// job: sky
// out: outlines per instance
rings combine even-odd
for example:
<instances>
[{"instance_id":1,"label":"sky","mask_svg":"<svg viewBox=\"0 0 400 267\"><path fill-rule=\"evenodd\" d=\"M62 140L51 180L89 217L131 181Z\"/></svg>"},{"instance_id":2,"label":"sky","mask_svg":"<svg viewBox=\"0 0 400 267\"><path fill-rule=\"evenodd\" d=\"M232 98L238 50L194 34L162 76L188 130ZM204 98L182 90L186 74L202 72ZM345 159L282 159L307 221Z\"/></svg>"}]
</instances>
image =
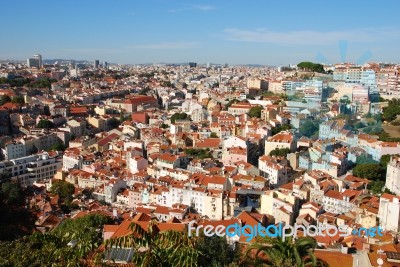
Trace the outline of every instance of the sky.
<instances>
[{"instance_id":1,"label":"sky","mask_svg":"<svg viewBox=\"0 0 400 267\"><path fill-rule=\"evenodd\" d=\"M123 64L164 63L180 63L192 61L199 63L285 65L306 61L325 63L351 62L355 63L376 62L400 62L400 1L332 1L289 1L250 0L246 1L224 0L217 1L131 0L70 0L66 1L42 0L16 0L2 3L0 11L0 21L3 32L0 42L0 59L12 59L23 60L37 53L41 53L44 59L72 59L97 60Z\"/></svg>"}]
</instances>

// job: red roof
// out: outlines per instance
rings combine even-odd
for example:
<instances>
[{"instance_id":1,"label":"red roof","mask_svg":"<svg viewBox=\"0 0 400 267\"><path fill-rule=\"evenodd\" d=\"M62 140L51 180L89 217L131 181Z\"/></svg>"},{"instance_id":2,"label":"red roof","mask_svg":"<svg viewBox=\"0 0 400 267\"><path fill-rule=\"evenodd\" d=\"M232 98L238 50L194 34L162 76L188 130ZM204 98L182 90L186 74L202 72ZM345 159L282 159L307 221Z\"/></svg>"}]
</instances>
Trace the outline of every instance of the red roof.
<instances>
[{"instance_id":1,"label":"red roof","mask_svg":"<svg viewBox=\"0 0 400 267\"><path fill-rule=\"evenodd\" d=\"M110 142L114 139L118 137L119 137L119 135L115 133L113 133L109 135L101 140L97 143L99 146L103 146Z\"/></svg>"},{"instance_id":2,"label":"red roof","mask_svg":"<svg viewBox=\"0 0 400 267\"><path fill-rule=\"evenodd\" d=\"M156 103L157 101L158 100L153 97L149 96L134 96L125 100L125 103L128 104L133 104L137 105L145 103Z\"/></svg>"}]
</instances>

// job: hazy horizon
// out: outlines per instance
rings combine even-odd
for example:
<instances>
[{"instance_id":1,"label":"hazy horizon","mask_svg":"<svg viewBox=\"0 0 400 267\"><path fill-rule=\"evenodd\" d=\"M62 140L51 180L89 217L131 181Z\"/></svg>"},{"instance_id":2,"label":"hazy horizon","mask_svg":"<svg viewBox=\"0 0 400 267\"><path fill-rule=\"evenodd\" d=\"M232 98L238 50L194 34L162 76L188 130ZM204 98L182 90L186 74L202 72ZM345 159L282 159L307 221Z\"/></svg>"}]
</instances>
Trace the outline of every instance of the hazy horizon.
<instances>
[{"instance_id":1,"label":"hazy horizon","mask_svg":"<svg viewBox=\"0 0 400 267\"><path fill-rule=\"evenodd\" d=\"M303 61L326 63L348 62L361 63L369 61L386 62L400 62L400 48L397 44L400 40L400 19L396 13L400 5L398 1L355 3L343 1L328 2L306 1L287 3L267 2L247 3L238 3L230 1L175 1L157 0L134 2L126 0L112 1L79 1L57 2L47 0L36 2L24 0L3 4L1 22L8 35L0 43L0 58L4 60L8 59L23 60L37 53L41 53L44 59L69 58L77 60L81 59L91 61L95 59L121 64L147 64L164 62L173 63L194 61L200 63L214 62L222 64L240 65L255 64L275 66L293 64Z\"/></svg>"}]
</instances>

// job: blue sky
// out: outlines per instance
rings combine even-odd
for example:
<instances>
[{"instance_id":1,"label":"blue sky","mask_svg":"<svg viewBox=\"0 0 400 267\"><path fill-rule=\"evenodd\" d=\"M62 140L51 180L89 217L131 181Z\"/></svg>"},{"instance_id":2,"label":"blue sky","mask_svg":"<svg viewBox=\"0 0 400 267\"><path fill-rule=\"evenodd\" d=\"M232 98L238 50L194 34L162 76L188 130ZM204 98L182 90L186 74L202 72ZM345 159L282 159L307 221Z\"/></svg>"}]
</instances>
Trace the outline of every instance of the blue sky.
<instances>
[{"instance_id":1,"label":"blue sky","mask_svg":"<svg viewBox=\"0 0 400 267\"><path fill-rule=\"evenodd\" d=\"M4 36L0 41L0 59L25 59L36 53L41 53L44 59L60 58L73 59L82 59L134 64L139 63L182 62L195 61L199 63L213 63L283 65L294 64L304 60L314 61L339 62L343 59L352 62L373 61L400 62L400 17L397 13L400 9L400 1L392 1L313 1L189 1L155 0L138 1L130 0L118 0L20 1L6 1L1 6L0 20Z\"/></svg>"}]
</instances>

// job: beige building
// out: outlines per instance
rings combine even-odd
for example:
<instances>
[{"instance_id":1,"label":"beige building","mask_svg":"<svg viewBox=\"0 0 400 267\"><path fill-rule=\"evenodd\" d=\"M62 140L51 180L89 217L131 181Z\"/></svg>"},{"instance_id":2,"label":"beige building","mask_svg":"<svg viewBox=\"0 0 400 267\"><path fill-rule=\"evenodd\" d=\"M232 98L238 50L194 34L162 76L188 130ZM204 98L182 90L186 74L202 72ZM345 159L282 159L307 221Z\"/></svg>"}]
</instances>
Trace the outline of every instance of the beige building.
<instances>
[{"instance_id":1,"label":"beige building","mask_svg":"<svg viewBox=\"0 0 400 267\"><path fill-rule=\"evenodd\" d=\"M244 114L248 113L252 106L250 103L244 102L241 102L233 104L228 108L228 112L233 115L235 115L235 116Z\"/></svg>"},{"instance_id":2,"label":"beige building","mask_svg":"<svg viewBox=\"0 0 400 267\"><path fill-rule=\"evenodd\" d=\"M270 152L275 149L281 149L286 148L290 149L291 152L294 152L296 149L296 145L295 138L293 134L289 132L288 132L283 131L273 136L268 138L265 142L265 155L269 155Z\"/></svg>"},{"instance_id":3,"label":"beige building","mask_svg":"<svg viewBox=\"0 0 400 267\"><path fill-rule=\"evenodd\" d=\"M247 81L247 88L250 88L264 90L268 90L268 82L264 80L256 78L249 78Z\"/></svg>"},{"instance_id":4,"label":"beige building","mask_svg":"<svg viewBox=\"0 0 400 267\"><path fill-rule=\"evenodd\" d=\"M224 219L224 213L227 209L227 200L228 199L224 198L224 194L222 190L209 190L209 193L203 198L204 204L203 215L206 215L209 219L214 220L220 220Z\"/></svg>"},{"instance_id":5,"label":"beige building","mask_svg":"<svg viewBox=\"0 0 400 267\"><path fill-rule=\"evenodd\" d=\"M287 192L276 190L269 190L271 191L266 191L264 195L261 195L261 208L260 213L265 214L272 215L275 219L275 223L282 221L282 220L287 223L292 224L294 223L294 217L293 215L298 213L299 207L299 199L291 194Z\"/></svg>"},{"instance_id":6,"label":"beige building","mask_svg":"<svg viewBox=\"0 0 400 267\"><path fill-rule=\"evenodd\" d=\"M97 116L89 117L88 122L89 124L98 129L101 131L105 131L109 128L108 124L112 117L108 115L100 115L102 116Z\"/></svg>"}]
</instances>

